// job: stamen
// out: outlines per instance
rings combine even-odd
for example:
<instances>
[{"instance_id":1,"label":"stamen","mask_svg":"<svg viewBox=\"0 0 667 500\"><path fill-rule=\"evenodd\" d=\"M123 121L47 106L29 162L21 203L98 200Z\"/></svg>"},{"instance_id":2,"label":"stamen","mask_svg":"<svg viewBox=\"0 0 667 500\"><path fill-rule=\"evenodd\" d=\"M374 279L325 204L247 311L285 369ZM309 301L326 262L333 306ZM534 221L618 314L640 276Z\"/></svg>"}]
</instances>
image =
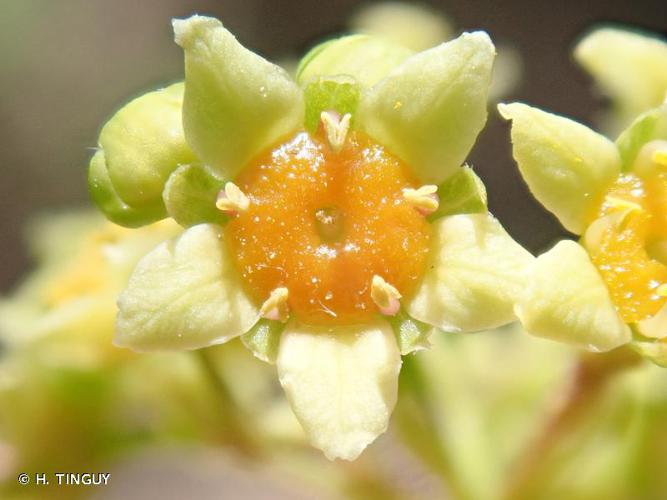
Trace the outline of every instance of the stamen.
<instances>
[{"instance_id":1,"label":"stamen","mask_svg":"<svg viewBox=\"0 0 667 500\"><path fill-rule=\"evenodd\" d=\"M372 279L371 288L371 297L383 315L393 316L400 310L400 301L401 295L395 287L388 283L381 277L375 274Z\"/></svg>"},{"instance_id":2,"label":"stamen","mask_svg":"<svg viewBox=\"0 0 667 500\"><path fill-rule=\"evenodd\" d=\"M347 113L341 118L337 112L333 111L323 111L320 116L324 127L328 143L332 150L337 153L342 149L345 143L350 126L351 114Z\"/></svg>"},{"instance_id":3,"label":"stamen","mask_svg":"<svg viewBox=\"0 0 667 500\"><path fill-rule=\"evenodd\" d=\"M246 195L241 190L238 186L231 182L227 182L225 185L224 190L221 190L218 194L216 202L216 207L220 210L229 215L232 215L246 210L249 206L250 201Z\"/></svg>"},{"instance_id":4,"label":"stamen","mask_svg":"<svg viewBox=\"0 0 667 500\"><path fill-rule=\"evenodd\" d=\"M650 176L667 167L667 141L663 140L653 140L643 145L639 151L633 165L633 170L641 176Z\"/></svg>"},{"instance_id":5,"label":"stamen","mask_svg":"<svg viewBox=\"0 0 667 500\"><path fill-rule=\"evenodd\" d=\"M613 218L613 222L618 230L623 230L630 215L640 213L644 211L643 207L637 203L625 199L612 196L606 196L606 202L613 210L617 212Z\"/></svg>"},{"instance_id":6,"label":"stamen","mask_svg":"<svg viewBox=\"0 0 667 500\"><path fill-rule=\"evenodd\" d=\"M273 290L267 300L263 304L260 309L260 316L267 319L280 321L284 323L289 319L289 309L287 301L289 292L287 288L283 287L280 287Z\"/></svg>"},{"instance_id":7,"label":"stamen","mask_svg":"<svg viewBox=\"0 0 667 500\"><path fill-rule=\"evenodd\" d=\"M424 185L417 189L407 188L403 189L403 196L406 201L414 206L418 211L424 215L429 215L437 210L439 206L439 198L437 194L437 186L433 185Z\"/></svg>"}]
</instances>

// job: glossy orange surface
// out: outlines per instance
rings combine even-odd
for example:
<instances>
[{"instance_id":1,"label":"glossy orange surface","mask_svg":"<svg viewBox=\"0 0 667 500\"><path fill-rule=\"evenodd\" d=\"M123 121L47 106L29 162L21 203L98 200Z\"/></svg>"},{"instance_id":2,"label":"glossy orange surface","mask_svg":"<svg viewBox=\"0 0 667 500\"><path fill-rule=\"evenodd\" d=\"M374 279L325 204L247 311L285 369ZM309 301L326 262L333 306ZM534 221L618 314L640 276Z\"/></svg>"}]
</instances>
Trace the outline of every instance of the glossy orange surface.
<instances>
[{"instance_id":1,"label":"glossy orange surface","mask_svg":"<svg viewBox=\"0 0 667 500\"><path fill-rule=\"evenodd\" d=\"M378 313L370 295L370 285L373 275L378 274L395 286L405 297L410 294L425 270L429 247L430 227L422 215L402 199L402 188L417 187L405 165L381 146L357 133L350 133L343 149L335 154L321 137L302 132L277 147L261 155L245 168L235 182L251 200L249 209L235 216L226 226L225 235L249 291L260 304L275 287L288 287L290 312L304 322L315 324L333 324L363 322Z\"/></svg>"},{"instance_id":2,"label":"glossy orange surface","mask_svg":"<svg viewBox=\"0 0 667 500\"><path fill-rule=\"evenodd\" d=\"M657 288L667 282L667 264L665 256L650 250L660 246L667 241L667 178L664 174L653 176L649 179L643 179L635 175L622 175L611 190L597 217L612 216L609 223L596 239L596 244L588 247L593 262L600 272L611 293L612 299L625 323L634 323L652 316L667 302L667 298L657 293Z\"/></svg>"}]
</instances>

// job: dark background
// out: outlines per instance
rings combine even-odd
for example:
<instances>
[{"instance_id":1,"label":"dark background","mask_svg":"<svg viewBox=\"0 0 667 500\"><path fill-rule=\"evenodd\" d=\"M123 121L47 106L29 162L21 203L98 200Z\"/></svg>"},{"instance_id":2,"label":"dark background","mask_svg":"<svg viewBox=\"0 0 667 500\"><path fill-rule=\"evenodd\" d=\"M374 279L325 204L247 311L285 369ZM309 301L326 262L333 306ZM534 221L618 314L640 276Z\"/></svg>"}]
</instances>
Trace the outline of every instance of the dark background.
<instances>
[{"instance_id":1,"label":"dark background","mask_svg":"<svg viewBox=\"0 0 667 500\"><path fill-rule=\"evenodd\" d=\"M182 78L182 51L172 41L170 19L197 13L218 16L242 43L273 60L301 53L322 37L344 30L346 20L362 2L350 0L319 1L231 0L217 1L141 0L0 0L0 292L10 289L30 263L23 240L23 225L33 215L88 204L84 173L101 124L116 108L136 94ZM445 12L458 31L486 29L495 41L513 43L523 57L522 84L505 100L521 100L590 123L603 102L592 90L588 77L571 61L570 50L574 41L587 29L599 22L618 22L664 33L667 28L667 10L664 1L636 1L540 2L525 0L510 2L478 2L467 0L426 2ZM542 250L564 233L555 220L533 201L519 177L511 157L508 128L492 109L488 124L469 159L488 187L491 209L518 241L534 252Z\"/></svg>"}]
</instances>

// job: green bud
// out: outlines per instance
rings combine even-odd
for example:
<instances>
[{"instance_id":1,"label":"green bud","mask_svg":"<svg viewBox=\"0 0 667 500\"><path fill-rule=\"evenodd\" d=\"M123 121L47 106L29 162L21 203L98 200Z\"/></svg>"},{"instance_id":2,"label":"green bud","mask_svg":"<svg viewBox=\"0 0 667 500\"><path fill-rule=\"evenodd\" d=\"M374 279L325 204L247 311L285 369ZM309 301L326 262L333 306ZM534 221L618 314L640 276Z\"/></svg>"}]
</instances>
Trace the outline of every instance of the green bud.
<instances>
[{"instance_id":1,"label":"green bud","mask_svg":"<svg viewBox=\"0 0 667 500\"><path fill-rule=\"evenodd\" d=\"M106 123L100 134L99 145L101 151L91 163L89 182L92 197L109 218L124 220L124 225L139 226L167 216L162 200L162 192L167 178L181 164L188 164L197 160L185 140L182 125L182 115L183 83L178 83L164 89L148 93L135 99L123 107Z\"/></svg>"},{"instance_id":2,"label":"green bud","mask_svg":"<svg viewBox=\"0 0 667 500\"><path fill-rule=\"evenodd\" d=\"M305 85L304 92L306 108L305 117L305 128L314 133L318 126L320 121L320 116L323 111L334 110L343 115L347 113L351 114L353 119L359 102L361 91L359 84L352 78L347 76L339 76L335 77L319 77Z\"/></svg>"},{"instance_id":3,"label":"green bud","mask_svg":"<svg viewBox=\"0 0 667 500\"><path fill-rule=\"evenodd\" d=\"M301 61L296 74L297 82L302 85L321 76L347 75L354 78L365 87L371 87L412 54L412 51L389 40L368 35L352 35L325 42L310 50Z\"/></svg>"},{"instance_id":4,"label":"green bud","mask_svg":"<svg viewBox=\"0 0 667 500\"><path fill-rule=\"evenodd\" d=\"M481 180L470 167L464 165L459 171L450 177L438 187L439 205L438 210L429 216L430 221L448 215L462 214L483 213L487 211L487 195L485 187Z\"/></svg>"},{"instance_id":5,"label":"green bud","mask_svg":"<svg viewBox=\"0 0 667 500\"><path fill-rule=\"evenodd\" d=\"M90 195L94 202L110 221L126 227L139 227L151 223L164 217L164 208L161 204L157 204L136 209L123 202L118 195L111 182L106 165L104 151L98 150L91 160L88 173L88 182Z\"/></svg>"},{"instance_id":6,"label":"green bud","mask_svg":"<svg viewBox=\"0 0 667 500\"><path fill-rule=\"evenodd\" d=\"M209 166L195 164L193 165L182 165L173 172L167 181L163 193L163 200L168 214L178 223L184 227L189 227L206 222L223 224L227 217L217 208L215 203L219 191L224 187L225 181Z\"/></svg>"}]
</instances>

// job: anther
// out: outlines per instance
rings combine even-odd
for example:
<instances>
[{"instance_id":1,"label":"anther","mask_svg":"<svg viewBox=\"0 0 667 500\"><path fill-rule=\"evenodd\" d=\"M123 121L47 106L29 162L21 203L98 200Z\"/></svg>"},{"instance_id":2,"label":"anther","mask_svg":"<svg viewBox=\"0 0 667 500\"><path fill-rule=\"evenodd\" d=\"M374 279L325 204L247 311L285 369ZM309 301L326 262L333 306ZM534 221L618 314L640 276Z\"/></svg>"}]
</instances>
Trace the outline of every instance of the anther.
<instances>
[{"instance_id":1,"label":"anther","mask_svg":"<svg viewBox=\"0 0 667 500\"><path fill-rule=\"evenodd\" d=\"M267 319L280 321L284 323L289 319L289 309L287 301L288 297L288 289L284 287L280 287L273 290L267 300L262 305L260 309L260 316Z\"/></svg>"},{"instance_id":2,"label":"anther","mask_svg":"<svg viewBox=\"0 0 667 500\"><path fill-rule=\"evenodd\" d=\"M216 201L216 207L220 210L229 215L232 215L246 210L249 206L249 199L241 190L238 186L231 182L227 182L224 187L224 189L219 192Z\"/></svg>"},{"instance_id":3,"label":"anther","mask_svg":"<svg viewBox=\"0 0 667 500\"><path fill-rule=\"evenodd\" d=\"M648 142L641 147L634 162L633 171L643 176L649 176L664 170L667 166L667 141L663 140L654 140Z\"/></svg>"},{"instance_id":4,"label":"anther","mask_svg":"<svg viewBox=\"0 0 667 500\"><path fill-rule=\"evenodd\" d=\"M381 277L377 275L374 275L371 283L371 297L382 314L389 316L393 316L400 310L400 301L401 295L395 287L388 283Z\"/></svg>"},{"instance_id":5,"label":"anther","mask_svg":"<svg viewBox=\"0 0 667 500\"><path fill-rule=\"evenodd\" d=\"M334 152L339 152L344 146L349 129L350 126L351 114L347 113L341 117L336 111L323 111L320 116L326 135L329 145Z\"/></svg>"},{"instance_id":6,"label":"anther","mask_svg":"<svg viewBox=\"0 0 667 500\"><path fill-rule=\"evenodd\" d=\"M623 230L627 222L630 215L634 214L638 214L644 211L643 207L639 204L628 200L611 196L607 196L605 201L617 214L613 219L615 226L618 230Z\"/></svg>"},{"instance_id":7,"label":"anther","mask_svg":"<svg viewBox=\"0 0 667 500\"><path fill-rule=\"evenodd\" d=\"M424 215L429 215L437 210L439 206L439 198L437 194L437 186L433 185L424 185L417 189L407 188L403 189L403 196L406 201L415 207L418 211Z\"/></svg>"}]
</instances>

